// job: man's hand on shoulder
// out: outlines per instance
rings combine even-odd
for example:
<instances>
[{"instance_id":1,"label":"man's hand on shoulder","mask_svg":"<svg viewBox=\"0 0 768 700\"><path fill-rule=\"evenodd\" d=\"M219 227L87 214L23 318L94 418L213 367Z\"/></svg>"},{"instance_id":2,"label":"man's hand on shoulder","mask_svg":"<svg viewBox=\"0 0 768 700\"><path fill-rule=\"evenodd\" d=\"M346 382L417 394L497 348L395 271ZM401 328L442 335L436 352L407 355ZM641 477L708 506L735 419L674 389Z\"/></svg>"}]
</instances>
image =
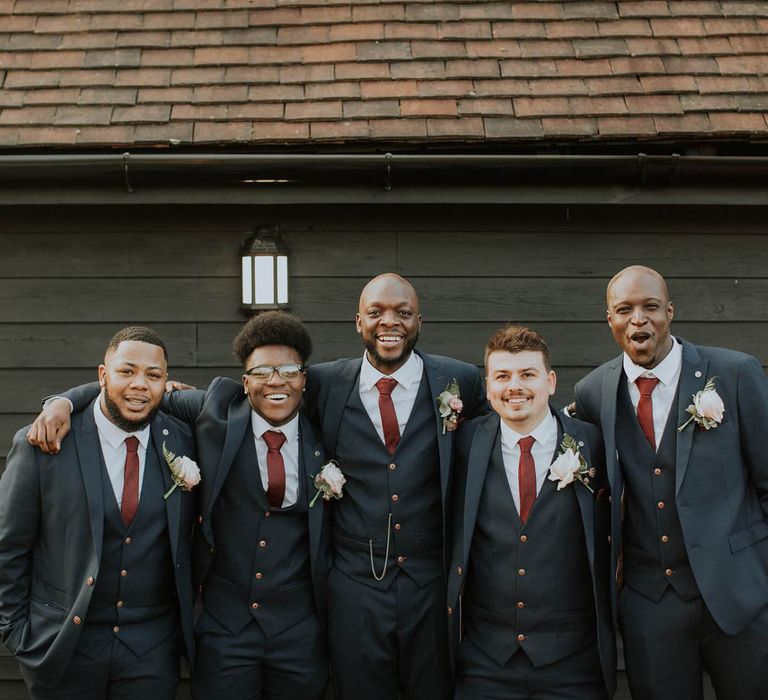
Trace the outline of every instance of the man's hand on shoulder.
<instances>
[{"instance_id":1,"label":"man's hand on shoulder","mask_svg":"<svg viewBox=\"0 0 768 700\"><path fill-rule=\"evenodd\" d=\"M27 433L27 441L33 446L37 447L46 453L56 454L60 451L61 441L68 433L71 427L71 405L68 400L61 398L47 400L42 411L31 425Z\"/></svg>"},{"instance_id":2,"label":"man's hand on shoulder","mask_svg":"<svg viewBox=\"0 0 768 700\"><path fill-rule=\"evenodd\" d=\"M179 381L171 380L167 380L165 388L165 392L169 394L175 391L193 390L197 388Z\"/></svg>"}]
</instances>

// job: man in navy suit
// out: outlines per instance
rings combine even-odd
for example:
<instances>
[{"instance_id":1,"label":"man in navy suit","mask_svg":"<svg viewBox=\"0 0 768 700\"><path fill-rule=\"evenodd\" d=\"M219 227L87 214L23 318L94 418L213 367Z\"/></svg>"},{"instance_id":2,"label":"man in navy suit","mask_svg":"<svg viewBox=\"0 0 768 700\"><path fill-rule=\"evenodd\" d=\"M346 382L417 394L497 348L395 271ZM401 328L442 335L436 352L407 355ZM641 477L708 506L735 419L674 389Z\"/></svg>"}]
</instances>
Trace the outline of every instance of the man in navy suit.
<instances>
[{"instance_id":1,"label":"man in navy suit","mask_svg":"<svg viewBox=\"0 0 768 700\"><path fill-rule=\"evenodd\" d=\"M167 380L167 351L161 339L150 329L133 327L117 332L108 345L103 364L98 367L100 395L72 418L73 431L62 442L58 454L46 455L27 444L25 428L17 433L0 485L0 638L19 660L25 682L34 700L133 700L142 697L170 700L175 698L181 649L191 656L193 650L190 539L193 517L193 494L188 492L195 480L194 441L188 427L158 411ZM171 461L177 469L176 479L171 471Z\"/></svg>"},{"instance_id":2,"label":"man in navy suit","mask_svg":"<svg viewBox=\"0 0 768 700\"><path fill-rule=\"evenodd\" d=\"M419 353L415 348L421 325L418 297L411 284L397 274L384 274L370 281L362 291L355 325L366 349L362 358L340 360L309 368L307 387L308 406L321 429L326 451L337 459L347 479L344 498L333 504L335 563L329 579L329 638L335 699L340 700L395 700L399 692L405 700L432 700L451 696L447 647L446 556L444 546L449 540L446 506L453 486L452 457L456 420L485 410L478 368L447 358Z\"/></svg>"},{"instance_id":3,"label":"man in navy suit","mask_svg":"<svg viewBox=\"0 0 768 700\"><path fill-rule=\"evenodd\" d=\"M615 692L615 642L610 608L608 524L609 516L602 443L596 427L554 412L548 402L555 391L556 375L551 368L549 349L537 331L509 325L492 335L485 349L487 397L495 413L475 419L459 428L456 451L457 473L453 560L449 576L448 603L455 610L452 638L457 671L456 700L526 700L605 700Z\"/></svg>"},{"instance_id":4,"label":"man in navy suit","mask_svg":"<svg viewBox=\"0 0 768 700\"><path fill-rule=\"evenodd\" d=\"M768 417L768 382L757 359L731 350L697 346L669 334L674 311L664 279L650 267L632 266L616 274L607 287L607 319L622 354L596 369L576 385L576 415L602 427L612 495L612 571L617 572L623 551L623 588L617 602L618 620L623 634L627 672L633 696L645 700L695 700L703 697L702 670L708 671L719 699L752 700L768 698L768 452L764 440Z\"/></svg>"},{"instance_id":5,"label":"man in navy suit","mask_svg":"<svg viewBox=\"0 0 768 700\"><path fill-rule=\"evenodd\" d=\"M315 494L314 478L323 466L323 450L309 421L299 414L305 381L305 364L313 347L306 327L297 319L282 312L266 312L252 318L235 338L234 349L244 368L242 383L219 377L205 390L174 391L162 403L166 410L194 427L204 477L200 490L200 513L194 539L194 580L202 585L203 611L195 629L198 645L192 679L192 695L199 700L294 698L309 700L323 698L328 675L328 661L325 637L326 583L331 564L329 509ZM47 435L66 428L67 401L50 402L40 421L52 428ZM77 406L90 395L87 386L63 394ZM46 435L44 424L37 434Z\"/></svg>"}]
</instances>

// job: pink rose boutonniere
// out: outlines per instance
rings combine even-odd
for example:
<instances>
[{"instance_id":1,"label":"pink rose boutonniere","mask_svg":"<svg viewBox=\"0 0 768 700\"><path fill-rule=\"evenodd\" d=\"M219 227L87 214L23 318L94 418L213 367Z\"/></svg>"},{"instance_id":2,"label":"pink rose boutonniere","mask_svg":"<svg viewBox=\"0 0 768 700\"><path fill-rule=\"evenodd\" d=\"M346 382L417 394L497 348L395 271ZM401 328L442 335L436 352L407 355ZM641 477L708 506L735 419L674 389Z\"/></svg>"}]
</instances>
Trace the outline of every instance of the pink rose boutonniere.
<instances>
[{"instance_id":1,"label":"pink rose boutonniere","mask_svg":"<svg viewBox=\"0 0 768 700\"><path fill-rule=\"evenodd\" d=\"M177 456L166 448L165 442L163 442L163 454L169 467L174 484L164 495L164 499L168 499L175 489L179 487L184 491L189 491L201 481L201 474L196 462L185 456Z\"/></svg>"},{"instance_id":2,"label":"pink rose boutonniere","mask_svg":"<svg viewBox=\"0 0 768 700\"><path fill-rule=\"evenodd\" d=\"M722 422L724 414L724 404L715 387L715 377L708 379L703 390L698 392L692 396L693 403L689 405L686 411L691 417L677 429L680 433L685 428L693 421L706 431L716 427Z\"/></svg>"},{"instance_id":3,"label":"pink rose boutonniere","mask_svg":"<svg viewBox=\"0 0 768 700\"><path fill-rule=\"evenodd\" d=\"M559 482L557 486L558 491L574 481L580 481L589 491L594 492L589 482L596 476L596 469L588 467L584 458L579 451L579 447L584 443L577 443L571 436L565 433L560 447L561 452L550 468L549 480Z\"/></svg>"},{"instance_id":4,"label":"pink rose boutonniere","mask_svg":"<svg viewBox=\"0 0 768 700\"><path fill-rule=\"evenodd\" d=\"M314 478L314 484L317 490L309 505L310 508L314 505L318 497L322 494L323 500L328 501L332 499L341 499L343 496L343 485L347 482L338 464L335 460L331 460L322 466L319 472Z\"/></svg>"},{"instance_id":5,"label":"pink rose boutonniere","mask_svg":"<svg viewBox=\"0 0 768 700\"><path fill-rule=\"evenodd\" d=\"M459 415L463 409L463 403L460 398L460 390L455 377L448 385L444 391L438 395L437 399L439 406L439 413L443 420L443 435L447 431L452 431L457 428Z\"/></svg>"}]
</instances>

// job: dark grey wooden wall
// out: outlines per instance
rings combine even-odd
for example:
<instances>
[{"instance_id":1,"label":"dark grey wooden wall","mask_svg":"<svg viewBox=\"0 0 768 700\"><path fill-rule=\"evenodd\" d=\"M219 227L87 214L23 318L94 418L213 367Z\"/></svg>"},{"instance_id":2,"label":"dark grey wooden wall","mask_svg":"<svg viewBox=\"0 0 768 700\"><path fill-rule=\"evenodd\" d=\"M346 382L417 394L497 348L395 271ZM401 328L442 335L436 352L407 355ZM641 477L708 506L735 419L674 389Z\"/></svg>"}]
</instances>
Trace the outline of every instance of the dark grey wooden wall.
<instances>
[{"instance_id":1,"label":"dark grey wooden wall","mask_svg":"<svg viewBox=\"0 0 768 700\"><path fill-rule=\"evenodd\" d=\"M538 328L549 342L559 377L557 402L567 401L575 380L617 353L603 315L605 282L620 268L637 262L652 265L667 277L677 309L674 331L696 342L732 347L755 355L768 365L768 217L764 208L711 207L694 209L610 207L502 207L445 205L414 207L142 207L20 207L0 209L0 470L15 431L34 417L42 396L94 378L107 339L123 325L140 324L154 326L168 342L173 377L204 387L216 374L240 375L230 342L245 318L239 310L239 246L258 224L278 224L291 251L291 309L308 323L316 343L315 362L362 352L353 322L359 291L370 276L394 270L410 278L420 293L424 323L420 347L481 365L484 342L494 330L510 320ZM0 696L9 698L1 683L14 666L10 658L0 658Z\"/></svg>"}]
</instances>

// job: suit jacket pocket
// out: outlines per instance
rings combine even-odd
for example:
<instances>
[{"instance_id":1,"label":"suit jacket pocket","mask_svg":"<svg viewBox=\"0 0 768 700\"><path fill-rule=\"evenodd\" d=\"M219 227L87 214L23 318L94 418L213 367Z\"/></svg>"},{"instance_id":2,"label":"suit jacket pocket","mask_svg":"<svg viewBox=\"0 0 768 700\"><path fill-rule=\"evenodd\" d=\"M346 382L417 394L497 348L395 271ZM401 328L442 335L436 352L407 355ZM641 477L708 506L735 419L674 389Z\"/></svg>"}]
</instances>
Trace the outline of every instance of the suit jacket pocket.
<instances>
[{"instance_id":1,"label":"suit jacket pocket","mask_svg":"<svg viewBox=\"0 0 768 700\"><path fill-rule=\"evenodd\" d=\"M768 537L768 522L762 520L732 534L728 538L731 551L734 554Z\"/></svg>"}]
</instances>

